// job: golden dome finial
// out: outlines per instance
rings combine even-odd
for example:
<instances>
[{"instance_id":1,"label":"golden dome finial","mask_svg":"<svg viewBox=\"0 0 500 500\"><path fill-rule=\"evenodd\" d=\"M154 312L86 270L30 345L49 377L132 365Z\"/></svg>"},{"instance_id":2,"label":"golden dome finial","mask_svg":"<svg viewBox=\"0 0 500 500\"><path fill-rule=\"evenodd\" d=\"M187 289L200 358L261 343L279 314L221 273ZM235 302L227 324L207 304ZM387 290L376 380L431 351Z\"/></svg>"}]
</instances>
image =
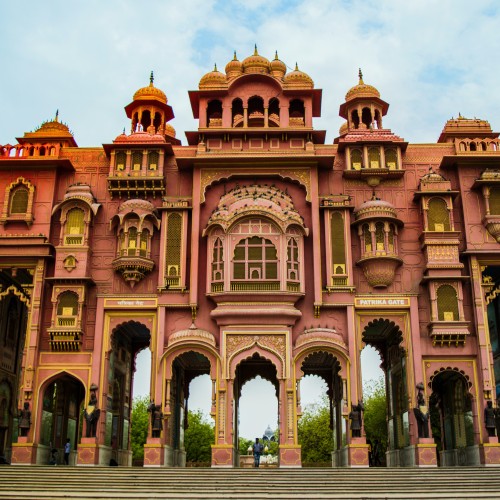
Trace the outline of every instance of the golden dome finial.
<instances>
[{"instance_id":1,"label":"golden dome finial","mask_svg":"<svg viewBox=\"0 0 500 500\"><path fill-rule=\"evenodd\" d=\"M55 116L55 120L53 121L58 122L59 111L57 108Z\"/></svg>"},{"instance_id":2,"label":"golden dome finial","mask_svg":"<svg viewBox=\"0 0 500 500\"><path fill-rule=\"evenodd\" d=\"M238 60L237 57L236 51L235 49L234 54L233 60L236 61Z\"/></svg>"},{"instance_id":3,"label":"golden dome finial","mask_svg":"<svg viewBox=\"0 0 500 500\"><path fill-rule=\"evenodd\" d=\"M299 71L298 63L296 61L295 70L295 71Z\"/></svg>"},{"instance_id":4,"label":"golden dome finial","mask_svg":"<svg viewBox=\"0 0 500 500\"><path fill-rule=\"evenodd\" d=\"M154 75L153 71L151 71L150 76L150 86L153 86L154 79Z\"/></svg>"},{"instance_id":5,"label":"golden dome finial","mask_svg":"<svg viewBox=\"0 0 500 500\"><path fill-rule=\"evenodd\" d=\"M276 49L275 54L275 60L279 60L278 53Z\"/></svg>"},{"instance_id":6,"label":"golden dome finial","mask_svg":"<svg viewBox=\"0 0 500 500\"><path fill-rule=\"evenodd\" d=\"M256 56L260 54L258 54L257 46L255 43L254 54L252 55Z\"/></svg>"},{"instance_id":7,"label":"golden dome finial","mask_svg":"<svg viewBox=\"0 0 500 500\"><path fill-rule=\"evenodd\" d=\"M214 63L214 70L212 71L217 72L218 71L216 63Z\"/></svg>"},{"instance_id":8,"label":"golden dome finial","mask_svg":"<svg viewBox=\"0 0 500 500\"><path fill-rule=\"evenodd\" d=\"M360 67L359 70L358 74L359 78L359 85L364 84L362 71Z\"/></svg>"}]
</instances>

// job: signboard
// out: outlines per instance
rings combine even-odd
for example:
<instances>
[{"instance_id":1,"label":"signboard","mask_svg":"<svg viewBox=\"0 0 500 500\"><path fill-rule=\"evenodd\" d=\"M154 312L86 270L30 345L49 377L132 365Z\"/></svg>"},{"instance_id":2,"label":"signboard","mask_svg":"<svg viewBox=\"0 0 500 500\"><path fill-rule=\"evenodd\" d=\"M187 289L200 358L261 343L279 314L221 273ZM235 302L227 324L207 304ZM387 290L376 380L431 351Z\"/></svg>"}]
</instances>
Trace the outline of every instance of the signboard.
<instances>
[{"instance_id":1,"label":"signboard","mask_svg":"<svg viewBox=\"0 0 500 500\"><path fill-rule=\"evenodd\" d=\"M138 308L142 309L147 308L157 308L157 298L139 298L106 298L105 301L104 307L107 308L119 309L123 308L127 309L134 308Z\"/></svg>"},{"instance_id":2,"label":"signboard","mask_svg":"<svg viewBox=\"0 0 500 500\"><path fill-rule=\"evenodd\" d=\"M410 308L410 298L406 297L393 297L381 296L379 297L356 297L354 304L356 308Z\"/></svg>"}]
</instances>

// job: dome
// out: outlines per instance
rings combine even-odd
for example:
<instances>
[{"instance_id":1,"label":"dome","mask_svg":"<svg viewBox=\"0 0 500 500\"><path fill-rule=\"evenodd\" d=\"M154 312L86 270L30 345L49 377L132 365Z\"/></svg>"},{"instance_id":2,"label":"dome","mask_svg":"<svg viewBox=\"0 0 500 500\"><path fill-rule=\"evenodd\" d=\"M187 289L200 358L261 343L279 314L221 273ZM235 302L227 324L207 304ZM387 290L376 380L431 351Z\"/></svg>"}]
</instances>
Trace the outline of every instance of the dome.
<instances>
[{"instance_id":1,"label":"dome","mask_svg":"<svg viewBox=\"0 0 500 500\"><path fill-rule=\"evenodd\" d=\"M257 46L255 46L254 54L246 58L242 61L242 67L244 73L262 73L266 74L269 73L270 67L270 63L268 59L258 54Z\"/></svg>"},{"instance_id":2,"label":"dome","mask_svg":"<svg viewBox=\"0 0 500 500\"><path fill-rule=\"evenodd\" d=\"M359 97L370 98L380 98L380 94L378 90L374 87L370 85L365 84L363 80L363 76L360 68L359 71L359 83L348 91L345 97L345 101L349 101Z\"/></svg>"},{"instance_id":3,"label":"dome","mask_svg":"<svg viewBox=\"0 0 500 500\"><path fill-rule=\"evenodd\" d=\"M314 83L310 76L303 72L298 69L298 65L296 64L295 70L289 73L284 76L284 81L285 87L290 88L290 87L299 88L314 88Z\"/></svg>"},{"instance_id":4,"label":"dome","mask_svg":"<svg viewBox=\"0 0 500 500\"><path fill-rule=\"evenodd\" d=\"M164 137L159 134L153 134L146 132L134 132L128 136L123 133L118 136L113 142L116 143L157 143L159 142L164 143L165 141Z\"/></svg>"},{"instance_id":5,"label":"dome","mask_svg":"<svg viewBox=\"0 0 500 500\"><path fill-rule=\"evenodd\" d=\"M434 171L432 167L430 167L429 172L423 176L422 175L421 181L426 182L442 182L447 180L441 175L435 172Z\"/></svg>"},{"instance_id":6,"label":"dome","mask_svg":"<svg viewBox=\"0 0 500 500\"><path fill-rule=\"evenodd\" d=\"M215 338L213 334L205 330L197 328L193 322L189 329L178 331L169 336L168 343L169 347L174 344L179 342L186 343L191 341L196 343L201 342L209 345L215 348L216 344Z\"/></svg>"},{"instance_id":7,"label":"dome","mask_svg":"<svg viewBox=\"0 0 500 500\"><path fill-rule=\"evenodd\" d=\"M170 137L176 138L176 132L175 128L171 125L167 123L164 127L164 134Z\"/></svg>"},{"instance_id":8,"label":"dome","mask_svg":"<svg viewBox=\"0 0 500 500\"><path fill-rule=\"evenodd\" d=\"M156 210L153 204L146 200L136 199L130 199L122 203L119 208L119 213L124 213L135 212L139 214L144 213L152 213Z\"/></svg>"},{"instance_id":9,"label":"dome","mask_svg":"<svg viewBox=\"0 0 500 500\"><path fill-rule=\"evenodd\" d=\"M199 85L199 89L209 89L214 88L227 87L226 77L223 73L219 72L216 65L214 65L214 70L204 75L200 80Z\"/></svg>"},{"instance_id":10,"label":"dome","mask_svg":"<svg viewBox=\"0 0 500 500\"><path fill-rule=\"evenodd\" d=\"M133 100L157 100L165 104L168 102L166 95L163 91L153 86L154 77L152 71L150 77L150 82L149 86L140 89L136 91L133 97Z\"/></svg>"},{"instance_id":11,"label":"dome","mask_svg":"<svg viewBox=\"0 0 500 500\"><path fill-rule=\"evenodd\" d=\"M367 219L385 219L389 218L398 221L397 213L395 207L389 202L377 198L374 194L370 200L363 203L356 209L354 211L355 220L359 221Z\"/></svg>"},{"instance_id":12,"label":"dome","mask_svg":"<svg viewBox=\"0 0 500 500\"><path fill-rule=\"evenodd\" d=\"M73 135L66 124L60 122L58 118L59 113L57 110L55 117L53 120L43 122L34 132L29 132L24 134L25 138L34 137L41 137L45 138L50 137L73 137Z\"/></svg>"},{"instance_id":13,"label":"dome","mask_svg":"<svg viewBox=\"0 0 500 500\"><path fill-rule=\"evenodd\" d=\"M275 58L270 63L270 70L272 75L276 77L281 78L285 75L286 71L286 67L285 63L278 58L278 54L276 50Z\"/></svg>"},{"instance_id":14,"label":"dome","mask_svg":"<svg viewBox=\"0 0 500 500\"><path fill-rule=\"evenodd\" d=\"M340 136L345 135L348 131L348 123L346 120L341 126L339 130L339 134Z\"/></svg>"},{"instance_id":15,"label":"dome","mask_svg":"<svg viewBox=\"0 0 500 500\"><path fill-rule=\"evenodd\" d=\"M231 79L236 77L242 74L243 72L242 63L238 60L236 54L236 50L234 53L234 58L226 64L225 71L227 78Z\"/></svg>"}]
</instances>

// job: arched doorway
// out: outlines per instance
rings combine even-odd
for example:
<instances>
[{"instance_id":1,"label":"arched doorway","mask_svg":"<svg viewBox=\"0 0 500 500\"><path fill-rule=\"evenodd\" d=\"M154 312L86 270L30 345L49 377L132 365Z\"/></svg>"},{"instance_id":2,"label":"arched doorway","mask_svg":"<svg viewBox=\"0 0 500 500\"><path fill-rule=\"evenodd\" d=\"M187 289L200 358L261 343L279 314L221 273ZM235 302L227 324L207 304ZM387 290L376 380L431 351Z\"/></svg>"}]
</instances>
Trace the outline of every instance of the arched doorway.
<instances>
[{"instance_id":1,"label":"arched doorway","mask_svg":"<svg viewBox=\"0 0 500 500\"><path fill-rule=\"evenodd\" d=\"M107 401L105 403L107 407L105 429L105 445L111 448L111 459L115 460L119 465L132 465L132 456L130 441L133 379L135 372L135 362L137 354L142 350L150 346L151 335L149 329L141 323L134 321L130 321L115 328L111 337L111 350L109 356L109 363L107 379L108 385Z\"/></svg>"},{"instance_id":2,"label":"arched doorway","mask_svg":"<svg viewBox=\"0 0 500 500\"><path fill-rule=\"evenodd\" d=\"M336 356L329 352L323 351L317 351L307 355L302 362L301 366L301 370L305 377L310 376L316 376L321 378L326 384L326 391L325 395L327 399L329 418L328 426L331 433L331 438L332 447L330 456L324 458L329 462L333 464L340 464L340 450L346 443L346 422L342 417L342 412L344 393L343 383L340 373L341 369L341 365ZM301 394L300 379L298 382L299 395ZM306 456L306 450L302 449L303 456ZM303 464L307 465L307 461L303 461Z\"/></svg>"},{"instance_id":3,"label":"arched doorway","mask_svg":"<svg viewBox=\"0 0 500 500\"><path fill-rule=\"evenodd\" d=\"M71 449L75 450L82 433L82 417L85 392L83 384L76 378L66 373L62 373L45 383L41 391L41 410L42 410L40 431L39 446L46 448L46 464L53 458L62 463L65 441L70 438ZM57 450L56 454L52 454L51 450Z\"/></svg>"},{"instance_id":4,"label":"arched doorway","mask_svg":"<svg viewBox=\"0 0 500 500\"><path fill-rule=\"evenodd\" d=\"M469 390L472 385L463 373L456 370L447 369L440 372L431 378L430 415L432 435L436 443L441 466L466 465L476 465L480 463L474 441L474 427L472 407L472 396Z\"/></svg>"},{"instance_id":5,"label":"arched doorway","mask_svg":"<svg viewBox=\"0 0 500 500\"><path fill-rule=\"evenodd\" d=\"M0 295L0 454L6 461L10 461L11 443L17 440L18 430L18 409L17 404L19 397L18 392L22 358L26 334L28 310L24 296L12 285ZM0 288L3 281L0 271Z\"/></svg>"},{"instance_id":6,"label":"arched doorway","mask_svg":"<svg viewBox=\"0 0 500 500\"><path fill-rule=\"evenodd\" d=\"M387 411L387 435L388 439L386 457L387 466L397 466L412 465L407 463L404 449L410 445L409 424L409 412L407 378L406 353L402 345L403 335L398 325L388 319L379 318L369 322L363 331L362 338L364 343L373 347L379 352L382 362L381 367L385 374Z\"/></svg>"},{"instance_id":7,"label":"arched doorway","mask_svg":"<svg viewBox=\"0 0 500 500\"><path fill-rule=\"evenodd\" d=\"M233 426L233 446L235 451L234 456L234 466L238 467L240 464L239 441L240 434L239 429L239 425L241 417L240 410L240 400L244 386L248 383L259 377L272 384L277 399L279 400L279 384L277 376L277 370L274 364L270 361L256 353L251 356L241 361L236 367L233 387L234 393ZM261 432L253 437L262 437L265 431L264 427ZM263 411L259 407L253 411ZM278 417L278 427L280 427L279 416ZM279 403L278 405L278 416L279 414Z\"/></svg>"},{"instance_id":8,"label":"arched doorway","mask_svg":"<svg viewBox=\"0 0 500 500\"><path fill-rule=\"evenodd\" d=\"M169 465L183 467L186 465L185 432L189 424L188 420L189 402L189 393L191 382L201 375L210 374L210 360L204 355L195 351L188 351L182 353L174 359L172 366L172 377L169 384L170 390L167 389L167 404L171 409L170 421L166 430L167 434L166 441L170 450L170 456ZM212 401L214 397L212 394Z\"/></svg>"}]
</instances>

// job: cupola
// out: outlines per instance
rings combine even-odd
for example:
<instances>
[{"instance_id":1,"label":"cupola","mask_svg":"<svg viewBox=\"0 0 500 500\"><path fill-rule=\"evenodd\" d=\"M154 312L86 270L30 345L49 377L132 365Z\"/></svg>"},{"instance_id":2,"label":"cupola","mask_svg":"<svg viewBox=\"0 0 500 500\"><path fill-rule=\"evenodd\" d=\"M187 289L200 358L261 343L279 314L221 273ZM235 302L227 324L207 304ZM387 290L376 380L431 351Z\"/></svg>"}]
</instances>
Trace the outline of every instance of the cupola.
<instances>
[{"instance_id":1,"label":"cupola","mask_svg":"<svg viewBox=\"0 0 500 500\"><path fill-rule=\"evenodd\" d=\"M256 73L269 74L270 70L270 63L268 59L258 54L257 46L255 44L254 54L244 59L242 63L242 68L244 73L247 74Z\"/></svg>"},{"instance_id":2,"label":"cupola","mask_svg":"<svg viewBox=\"0 0 500 500\"><path fill-rule=\"evenodd\" d=\"M276 50L275 57L270 63L270 69L271 75L278 79L282 79L286 72L286 67L285 63L278 58L278 54Z\"/></svg>"},{"instance_id":3,"label":"cupola","mask_svg":"<svg viewBox=\"0 0 500 500\"><path fill-rule=\"evenodd\" d=\"M307 88L311 89L314 88L314 83L310 76L303 72L299 70L297 63L296 62L295 70L285 75L283 80L285 89Z\"/></svg>"},{"instance_id":4,"label":"cupola","mask_svg":"<svg viewBox=\"0 0 500 500\"><path fill-rule=\"evenodd\" d=\"M199 85L199 90L223 89L227 88L226 75L217 70L217 65L214 65L214 69L210 72L205 74L200 80Z\"/></svg>"},{"instance_id":5,"label":"cupola","mask_svg":"<svg viewBox=\"0 0 500 500\"><path fill-rule=\"evenodd\" d=\"M234 55L234 56L232 60L228 62L225 68L225 72L228 80L231 80L239 76L243 73L242 63L237 59L236 51L235 50Z\"/></svg>"}]
</instances>

